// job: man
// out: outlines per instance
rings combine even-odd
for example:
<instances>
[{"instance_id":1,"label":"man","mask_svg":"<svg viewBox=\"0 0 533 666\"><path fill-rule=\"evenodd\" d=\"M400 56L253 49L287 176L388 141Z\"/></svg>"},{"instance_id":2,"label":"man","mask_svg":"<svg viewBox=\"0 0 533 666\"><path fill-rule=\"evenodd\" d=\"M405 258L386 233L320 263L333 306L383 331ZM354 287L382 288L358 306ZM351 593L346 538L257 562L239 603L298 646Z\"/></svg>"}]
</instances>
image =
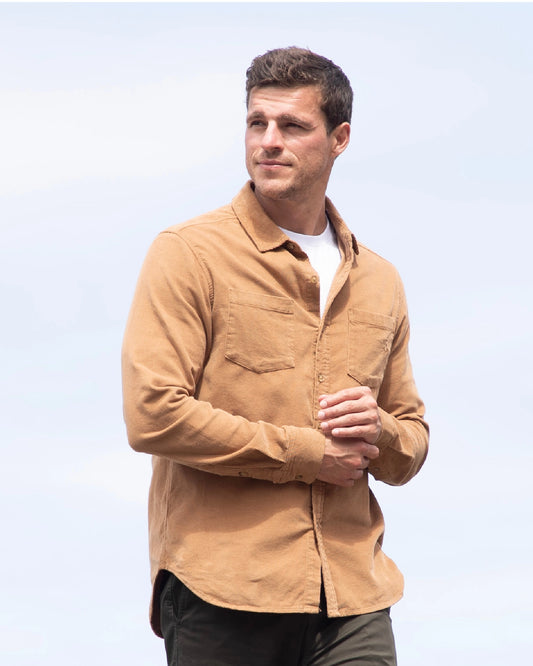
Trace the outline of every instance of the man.
<instances>
[{"instance_id":1,"label":"man","mask_svg":"<svg viewBox=\"0 0 533 666\"><path fill-rule=\"evenodd\" d=\"M276 49L256 58L247 72L246 164L251 179L229 205L161 233L152 246L142 269L125 334L123 360L125 415L131 447L154 455L149 504L150 551L153 587L151 622L155 633L164 637L168 663L183 666L277 666L397 663L388 608L402 596L402 575L382 551L383 517L369 486L369 476L390 484L404 484L416 474L426 457L428 440L422 403L416 391L408 357L409 326L402 284L393 266L357 243L325 193L334 161L349 145L352 91L344 72L330 61L302 48Z\"/></svg>"}]
</instances>

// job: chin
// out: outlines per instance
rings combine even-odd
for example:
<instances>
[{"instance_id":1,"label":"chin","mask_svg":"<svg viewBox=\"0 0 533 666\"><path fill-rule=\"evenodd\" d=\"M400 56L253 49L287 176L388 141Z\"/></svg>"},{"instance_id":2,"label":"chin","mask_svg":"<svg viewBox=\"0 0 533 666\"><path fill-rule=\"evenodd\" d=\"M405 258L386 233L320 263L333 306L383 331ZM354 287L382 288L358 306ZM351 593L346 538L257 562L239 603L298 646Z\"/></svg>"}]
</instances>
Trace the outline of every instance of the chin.
<instances>
[{"instance_id":1,"label":"chin","mask_svg":"<svg viewBox=\"0 0 533 666\"><path fill-rule=\"evenodd\" d=\"M281 200L290 198L293 193L293 188L286 184L270 182L262 183L255 182L255 189L256 193L265 198L276 200Z\"/></svg>"}]
</instances>

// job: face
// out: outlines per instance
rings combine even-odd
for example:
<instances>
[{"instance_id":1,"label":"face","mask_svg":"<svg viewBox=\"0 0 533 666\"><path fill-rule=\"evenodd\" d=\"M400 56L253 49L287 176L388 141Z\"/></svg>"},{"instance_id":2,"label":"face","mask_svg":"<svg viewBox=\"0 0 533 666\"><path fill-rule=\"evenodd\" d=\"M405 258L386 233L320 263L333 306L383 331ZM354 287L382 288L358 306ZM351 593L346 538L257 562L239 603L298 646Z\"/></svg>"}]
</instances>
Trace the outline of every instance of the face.
<instances>
[{"instance_id":1,"label":"face","mask_svg":"<svg viewBox=\"0 0 533 666\"><path fill-rule=\"evenodd\" d=\"M343 122L328 135L325 116L320 107L322 94L317 86L305 86L293 88L283 88L276 85L252 89L249 100L245 141L247 170L255 186L257 198L296 200L307 197L311 194L324 195L334 159L347 147L349 137L349 124Z\"/></svg>"}]
</instances>

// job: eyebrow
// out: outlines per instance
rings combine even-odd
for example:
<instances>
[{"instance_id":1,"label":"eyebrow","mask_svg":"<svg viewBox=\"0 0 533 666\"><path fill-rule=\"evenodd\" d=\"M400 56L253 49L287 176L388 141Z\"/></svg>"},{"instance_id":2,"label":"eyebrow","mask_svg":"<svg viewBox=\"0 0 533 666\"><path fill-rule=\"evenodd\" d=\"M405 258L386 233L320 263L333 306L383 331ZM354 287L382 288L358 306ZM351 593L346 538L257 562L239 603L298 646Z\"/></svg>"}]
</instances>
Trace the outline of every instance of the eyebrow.
<instances>
[{"instance_id":1,"label":"eyebrow","mask_svg":"<svg viewBox=\"0 0 533 666\"><path fill-rule=\"evenodd\" d=\"M292 114L284 113L274 118L278 121L287 122L291 122L310 128L314 125L313 124L299 117ZM247 116L247 122L254 120L260 119L264 119L265 115L262 111L255 111Z\"/></svg>"}]
</instances>

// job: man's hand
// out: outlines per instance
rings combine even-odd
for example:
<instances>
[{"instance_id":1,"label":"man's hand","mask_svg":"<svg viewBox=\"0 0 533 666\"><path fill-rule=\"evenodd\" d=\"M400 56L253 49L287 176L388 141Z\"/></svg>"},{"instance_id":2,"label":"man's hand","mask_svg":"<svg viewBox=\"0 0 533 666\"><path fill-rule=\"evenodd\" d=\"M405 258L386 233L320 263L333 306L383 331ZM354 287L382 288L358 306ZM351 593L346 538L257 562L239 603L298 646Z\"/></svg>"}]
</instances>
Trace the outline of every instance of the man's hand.
<instances>
[{"instance_id":1,"label":"man's hand","mask_svg":"<svg viewBox=\"0 0 533 666\"><path fill-rule=\"evenodd\" d=\"M361 439L337 439L326 436L325 453L317 479L332 484L345 487L353 486L356 480L362 478L370 460L379 457L379 449Z\"/></svg>"},{"instance_id":2,"label":"man's hand","mask_svg":"<svg viewBox=\"0 0 533 666\"><path fill-rule=\"evenodd\" d=\"M319 400L320 410L317 417L321 422L322 432L335 438L346 438L362 440L369 444L375 444L381 433L382 427L377 404L369 388L363 386L344 389L329 395L320 395Z\"/></svg>"}]
</instances>

